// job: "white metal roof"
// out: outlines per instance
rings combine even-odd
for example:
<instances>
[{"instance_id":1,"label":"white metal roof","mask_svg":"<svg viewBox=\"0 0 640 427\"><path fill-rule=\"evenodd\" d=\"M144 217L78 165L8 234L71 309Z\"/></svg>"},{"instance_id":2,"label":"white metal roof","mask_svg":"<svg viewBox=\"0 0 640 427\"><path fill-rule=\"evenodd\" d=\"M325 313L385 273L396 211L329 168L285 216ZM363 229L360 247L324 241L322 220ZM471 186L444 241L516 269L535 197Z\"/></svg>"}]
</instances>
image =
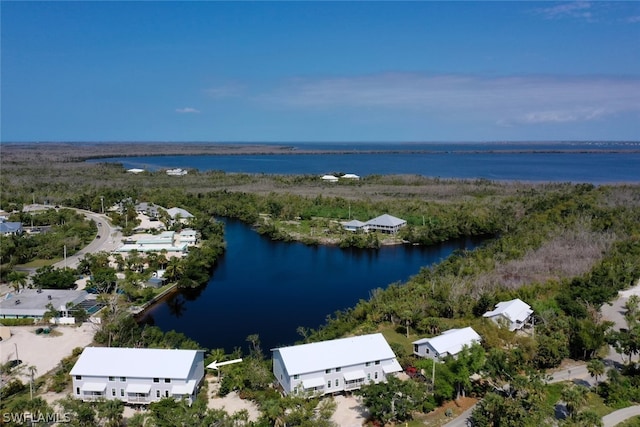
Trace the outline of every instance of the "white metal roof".
<instances>
[{"instance_id":1,"label":"white metal roof","mask_svg":"<svg viewBox=\"0 0 640 427\"><path fill-rule=\"evenodd\" d=\"M481 341L481 337L470 326L465 328L457 329L451 329L436 337L421 339L413 342L413 344L421 344L428 343L439 355L446 353L454 355L460 352L464 346L471 346L473 343Z\"/></svg>"},{"instance_id":2,"label":"white metal roof","mask_svg":"<svg viewBox=\"0 0 640 427\"><path fill-rule=\"evenodd\" d=\"M341 178L352 179L357 179L361 178L357 175L352 173L349 173L342 175Z\"/></svg>"},{"instance_id":3,"label":"white metal roof","mask_svg":"<svg viewBox=\"0 0 640 427\"><path fill-rule=\"evenodd\" d=\"M365 223L355 219L344 223L343 222L343 226L348 227L362 227L366 224Z\"/></svg>"},{"instance_id":4,"label":"white metal roof","mask_svg":"<svg viewBox=\"0 0 640 427\"><path fill-rule=\"evenodd\" d=\"M406 223L406 221L388 214L384 214L368 221L366 224L371 225L387 226L392 227L398 226Z\"/></svg>"},{"instance_id":5,"label":"white metal roof","mask_svg":"<svg viewBox=\"0 0 640 427\"><path fill-rule=\"evenodd\" d=\"M139 378L164 378L187 379L197 354L200 350L162 349L131 348L86 347L71 371L71 375L132 377Z\"/></svg>"},{"instance_id":6,"label":"white metal roof","mask_svg":"<svg viewBox=\"0 0 640 427\"><path fill-rule=\"evenodd\" d=\"M178 214L182 219L191 218L193 217L193 215L184 209L175 207L167 209L167 213L171 216L170 217L175 219Z\"/></svg>"},{"instance_id":7,"label":"white metal roof","mask_svg":"<svg viewBox=\"0 0 640 427\"><path fill-rule=\"evenodd\" d=\"M338 181L338 178L336 176L330 175L325 175L321 177L322 180L333 181Z\"/></svg>"},{"instance_id":8,"label":"white metal roof","mask_svg":"<svg viewBox=\"0 0 640 427\"><path fill-rule=\"evenodd\" d=\"M302 374L340 367L345 367L371 361L391 359L395 359L395 355L382 334L378 333L318 342L273 349L274 352L279 352L289 375Z\"/></svg>"},{"instance_id":9,"label":"white metal roof","mask_svg":"<svg viewBox=\"0 0 640 427\"><path fill-rule=\"evenodd\" d=\"M514 299L509 301L500 302L496 305L494 310L484 313L483 317L491 318L497 315L503 315L512 322L524 322L533 312L530 306L521 300L519 299Z\"/></svg>"}]
</instances>

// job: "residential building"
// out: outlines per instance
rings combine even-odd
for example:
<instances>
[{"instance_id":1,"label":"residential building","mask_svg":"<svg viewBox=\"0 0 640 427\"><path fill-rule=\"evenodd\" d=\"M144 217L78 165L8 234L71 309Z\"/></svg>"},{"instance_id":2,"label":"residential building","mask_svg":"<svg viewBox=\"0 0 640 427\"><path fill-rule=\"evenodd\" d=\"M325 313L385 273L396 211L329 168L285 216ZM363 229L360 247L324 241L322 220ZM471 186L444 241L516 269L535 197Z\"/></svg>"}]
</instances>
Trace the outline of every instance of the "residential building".
<instances>
[{"instance_id":1,"label":"residential building","mask_svg":"<svg viewBox=\"0 0 640 427\"><path fill-rule=\"evenodd\" d=\"M23 227L21 222L11 222L0 220L0 235L8 236L11 235L19 235L23 233Z\"/></svg>"},{"instance_id":2,"label":"residential building","mask_svg":"<svg viewBox=\"0 0 640 427\"><path fill-rule=\"evenodd\" d=\"M388 375L402 371L400 364L396 361L396 356L381 333L332 340L273 349L273 371L285 394L308 393L312 395L321 395L359 389L362 385L372 382L377 383L385 381Z\"/></svg>"},{"instance_id":3,"label":"residential building","mask_svg":"<svg viewBox=\"0 0 640 427\"><path fill-rule=\"evenodd\" d=\"M189 404L193 403L199 386L204 379L204 350L198 350L97 347L96 347L86 347L70 372L73 383L73 396L84 401L91 401L101 398L109 400L119 400L131 404L147 404L169 397L176 399L186 399Z\"/></svg>"},{"instance_id":4,"label":"residential building","mask_svg":"<svg viewBox=\"0 0 640 427\"><path fill-rule=\"evenodd\" d=\"M448 356L455 356L462 351L465 346L469 347L476 343L481 343L481 337L470 327L448 330L438 336L430 338L424 338L413 342L414 349L413 353L418 356L426 358L430 358L436 360L441 360Z\"/></svg>"},{"instance_id":5,"label":"residential building","mask_svg":"<svg viewBox=\"0 0 640 427\"><path fill-rule=\"evenodd\" d=\"M369 230L381 231L379 232L394 234L398 232L400 228L406 226L407 221L393 216L388 214L384 214L365 222Z\"/></svg>"},{"instance_id":6,"label":"residential building","mask_svg":"<svg viewBox=\"0 0 640 427\"><path fill-rule=\"evenodd\" d=\"M150 235L138 238L126 240L125 244L116 249L115 252L130 252L134 250L141 252L160 252L164 250L169 254L183 254L188 252L188 245L189 244L177 241L175 231L164 231L157 235Z\"/></svg>"},{"instance_id":7,"label":"residential building","mask_svg":"<svg viewBox=\"0 0 640 427\"><path fill-rule=\"evenodd\" d=\"M169 216L174 222L178 221L182 223L185 223L194 217L191 213L184 209L176 207L173 207L166 210L166 211Z\"/></svg>"},{"instance_id":8,"label":"residential building","mask_svg":"<svg viewBox=\"0 0 640 427\"><path fill-rule=\"evenodd\" d=\"M358 232L359 231L368 231L368 227L366 223L356 220L351 220L351 221L343 223L343 228L348 231Z\"/></svg>"},{"instance_id":9,"label":"residential building","mask_svg":"<svg viewBox=\"0 0 640 427\"><path fill-rule=\"evenodd\" d=\"M339 178L347 179L358 180L361 178L357 175L352 173L348 173L343 175Z\"/></svg>"},{"instance_id":10,"label":"residential building","mask_svg":"<svg viewBox=\"0 0 640 427\"><path fill-rule=\"evenodd\" d=\"M320 178L324 181L327 182L338 182L338 180L340 179L333 175L324 175Z\"/></svg>"},{"instance_id":11,"label":"residential building","mask_svg":"<svg viewBox=\"0 0 640 427\"><path fill-rule=\"evenodd\" d=\"M42 319L47 311L50 303L59 313L58 317L51 320L57 323L75 323L69 308L86 303L84 302L89 300L89 296L87 292L83 290L39 289L22 289L19 293L9 293L6 298L0 301L0 318L27 318ZM90 307L94 304L88 304Z\"/></svg>"},{"instance_id":12,"label":"residential building","mask_svg":"<svg viewBox=\"0 0 640 427\"><path fill-rule=\"evenodd\" d=\"M483 314L483 317L490 319L499 325L508 327L511 332L523 328L532 318L533 311L529 305L519 299L512 299L514 300L500 302L495 305L495 309L487 312Z\"/></svg>"}]
</instances>

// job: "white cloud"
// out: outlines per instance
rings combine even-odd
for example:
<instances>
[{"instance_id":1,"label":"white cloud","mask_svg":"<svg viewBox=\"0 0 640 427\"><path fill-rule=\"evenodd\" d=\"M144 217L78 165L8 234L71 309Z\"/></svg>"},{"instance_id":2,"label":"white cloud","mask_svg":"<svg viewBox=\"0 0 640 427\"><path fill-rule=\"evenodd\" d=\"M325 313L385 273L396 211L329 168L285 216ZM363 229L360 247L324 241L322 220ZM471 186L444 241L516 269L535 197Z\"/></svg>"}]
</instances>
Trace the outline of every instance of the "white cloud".
<instances>
[{"instance_id":1,"label":"white cloud","mask_svg":"<svg viewBox=\"0 0 640 427\"><path fill-rule=\"evenodd\" d=\"M183 108L178 108L175 110L177 113L186 114L200 113L200 111L194 108L190 107L185 107Z\"/></svg>"},{"instance_id":2,"label":"white cloud","mask_svg":"<svg viewBox=\"0 0 640 427\"><path fill-rule=\"evenodd\" d=\"M283 108L330 109L340 108L363 109L385 109L391 111L412 111L441 116L458 114L502 124L531 124L549 122L558 123L596 120L611 115L628 112L640 112L640 77L592 76L571 77L563 76L527 76L485 77L469 75L428 75L395 73L366 76L291 80L270 93L265 93L257 97L260 102Z\"/></svg>"},{"instance_id":3,"label":"white cloud","mask_svg":"<svg viewBox=\"0 0 640 427\"><path fill-rule=\"evenodd\" d=\"M240 96L244 93L245 89L244 85L237 83L229 83L227 84L210 88L205 90L205 92L209 97L218 99L221 98L225 98L236 97Z\"/></svg>"},{"instance_id":4,"label":"white cloud","mask_svg":"<svg viewBox=\"0 0 640 427\"><path fill-rule=\"evenodd\" d=\"M548 19L557 19L569 17L572 18L578 18L590 20L594 17L591 10L592 4L587 1L573 1L554 6L535 9L535 12L543 16Z\"/></svg>"}]
</instances>

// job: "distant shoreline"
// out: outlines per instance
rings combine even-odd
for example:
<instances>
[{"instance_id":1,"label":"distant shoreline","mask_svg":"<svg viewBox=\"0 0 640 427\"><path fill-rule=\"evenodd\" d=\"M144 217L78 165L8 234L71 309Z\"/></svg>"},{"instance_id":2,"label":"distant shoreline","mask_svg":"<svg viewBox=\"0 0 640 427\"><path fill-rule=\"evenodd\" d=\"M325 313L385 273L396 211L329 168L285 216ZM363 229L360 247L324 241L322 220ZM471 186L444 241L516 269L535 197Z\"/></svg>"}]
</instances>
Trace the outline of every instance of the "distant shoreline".
<instances>
[{"instance_id":1,"label":"distant shoreline","mask_svg":"<svg viewBox=\"0 0 640 427\"><path fill-rule=\"evenodd\" d=\"M17 162L36 159L67 162L81 162L93 159L103 159L117 157L150 157L173 156L204 155L304 155L331 154L339 155L356 154L515 154L569 154L640 153L640 142L615 142L611 143L630 144L632 148L624 149L608 147L595 148L576 147L540 149L524 148L520 149L516 147L527 143L499 143L505 145L504 149L493 148L485 150L474 148L464 149L466 143L448 144L446 149L413 149L409 148L395 149L388 147L377 149L368 148L360 150L356 148L346 149L337 142L335 149L305 149L303 143L296 146L286 144L266 143L159 143L147 142L85 143L75 142L65 143L57 142L1 143L1 162ZM445 143L433 143L434 147Z\"/></svg>"}]
</instances>

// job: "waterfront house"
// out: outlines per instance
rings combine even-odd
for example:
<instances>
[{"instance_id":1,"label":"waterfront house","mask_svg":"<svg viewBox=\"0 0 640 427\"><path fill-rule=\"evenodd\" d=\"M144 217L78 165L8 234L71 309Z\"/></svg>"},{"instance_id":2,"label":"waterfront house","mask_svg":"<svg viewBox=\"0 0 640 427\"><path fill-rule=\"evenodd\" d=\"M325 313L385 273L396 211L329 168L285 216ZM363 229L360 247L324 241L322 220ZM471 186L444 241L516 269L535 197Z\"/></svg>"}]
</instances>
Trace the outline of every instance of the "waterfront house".
<instances>
[{"instance_id":1,"label":"waterfront house","mask_svg":"<svg viewBox=\"0 0 640 427\"><path fill-rule=\"evenodd\" d=\"M370 231L371 230L380 231L380 232L394 234L398 232L400 228L406 226L407 221L393 216L388 214L384 214L366 222L366 225Z\"/></svg>"},{"instance_id":2,"label":"waterfront house","mask_svg":"<svg viewBox=\"0 0 640 427\"><path fill-rule=\"evenodd\" d=\"M413 353L418 356L435 360L441 360L447 356L451 356L455 357L465 347L469 347L475 343L480 343L481 337L470 327L458 329L451 329L446 331L440 335L430 338L424 338L413 342L414 349Z\"/></svg>"},{"instance_id":3,"label":"waterfront house","mask_svg":"<svg viewBox=\"0 0 640 427\"><path fill-rule=\"evenodd\" d=\"M343 228L348 231L358 232L359 231L367 231L368 229L366 223L356 220L351 220L351 221L343 223Z\"/></svg>"},{"instance_id":4,"label":"waterfront house","mask_svg":"<svg viewBox=\"0 0 640 427\"><path fill-rule=\"evenodd\" d=\"M148 404L169 397L176 399L186 399L189 404L193 403L199 386L204 379L204 351L196 350L97 347L86 347L70 372L73 383L73 396L84 401L91 401L101 398L109 400L119 400L131 404Z\"/></svg>"},{"instance_id":5,"label":"waterfront house","mask_svg":"<svg viewBox=\"0 0 640 427\"><path fill-rule=\"evenodd\" d=\"M495 310L485 312L482 316L490 319L499 325L508 327L511 332L523 328L532 318L533 311L529 305L519 299L512 299L514 300L500 302L495 305Z\"/></svg>"},{"instance_id":6,"label":"waterfront house","mask_svg":"<svg viewBox=\"0 0 640 427\"><path fill-rule=\"evenodd\" d=\"M386 381L387 376L402 370L392 350L381 333L371 334L273 349L273 372L285 394L300 394L320 395L355 390L370 382L377 383Z\"/></svg>"},{"instance_id":7,"label":"waterfront house","mask_svg":"<svg viewBox=\"0 0 640 427\"><path fill-rule=\"evenodd\" d=\"M115 250L115 252L126 253L133 251L143 252L145 253L166 251L169 255L174 254L176 255L188 253L188 245L189 244L177 241L175 231L165 231L157 235L151 235L128 240L121 246Z\"/></svg>"},{"instance_id":8,"label":"waterfront house","mask_svg":"<svg viewBox=\"0 0 640 427\"><path fill-rule=\"evenodd\" d=\"M184 209L176 207L173 207L166 210L167 213L174 223L178 221L184 224L194 217L191 213Z\"/></svg>"}]
</instances>

